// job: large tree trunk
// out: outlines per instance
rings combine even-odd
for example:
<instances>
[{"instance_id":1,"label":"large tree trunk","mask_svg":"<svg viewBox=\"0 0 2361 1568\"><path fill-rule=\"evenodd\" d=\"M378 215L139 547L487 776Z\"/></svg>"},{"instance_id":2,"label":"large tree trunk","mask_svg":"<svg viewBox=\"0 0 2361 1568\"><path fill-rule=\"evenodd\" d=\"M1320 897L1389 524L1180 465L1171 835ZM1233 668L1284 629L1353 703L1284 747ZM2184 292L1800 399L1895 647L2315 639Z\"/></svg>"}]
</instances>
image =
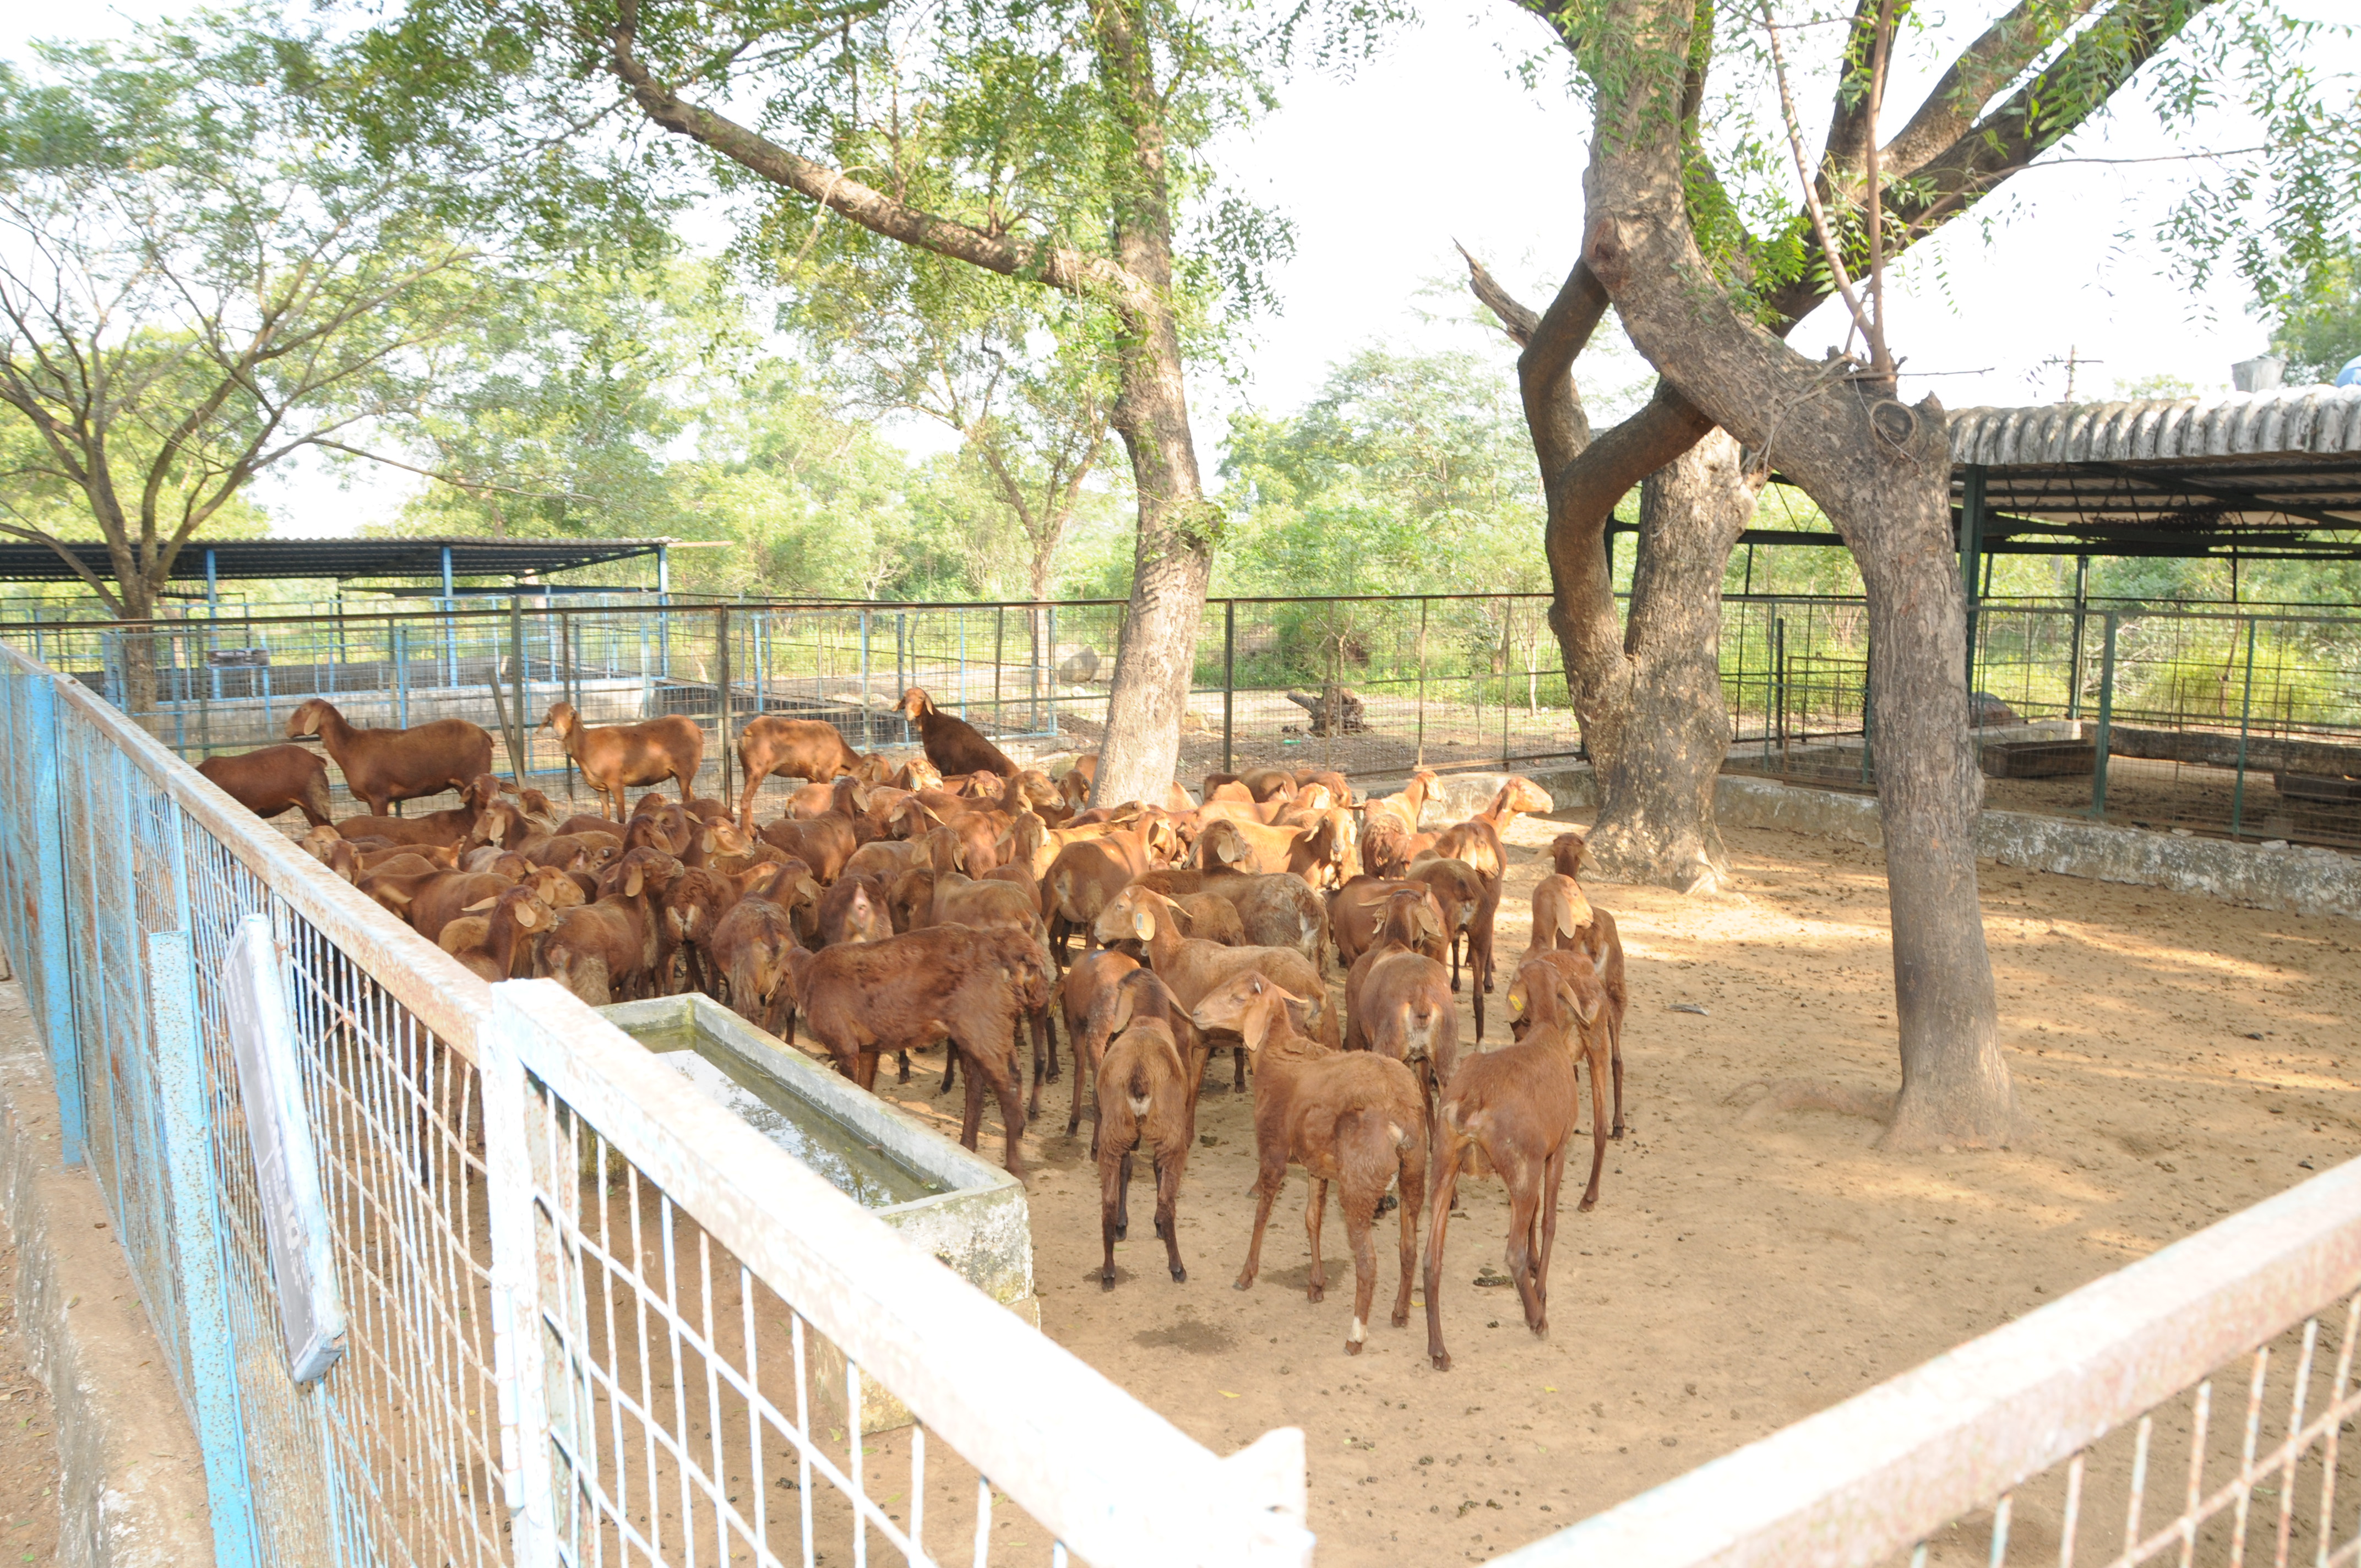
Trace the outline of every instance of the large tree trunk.
<instances>
[{"instance_id":1,"label":"large tree trunk","mask_svg":"<svg viewBox=\"0 0 2361 1568\"><path fill-rule=\"evenodd\" d=\"M1683 396L1796 482L1826 510L1861 565L1870 602L1877 774L1886 850L1904 1086L1887 1135L1889 1145L2004 1144L2016 1129L2013 1087L1997 1043L1996 1007L1976 887L1975 829L1981 790L1967 733L1963 593L1953 565L1948 500L1949 440L1942 407L1930 396L1913 410L1853 378L1849 361L1808 362L1733 309L1689 230L1681 131L1661 83L1638 80L1626 93L1601 93L1586 193L1589 215L1583 257L1613 299L1634 342ZM1616 26L1664 58L1682 61L1696 12L1689 0L1627 0Z\"/></svg>"},{"instance_id":2,"label":"large tree trunk","mask_svg":"<svg viewBox=\"0 0 2361 1568\"><path fill-rule=\"evenodd\" d=\"M1130 143L1118 153L1116 257L1128 274L1147 285L1147 298L1124 306L1119 392L1111 418L1130 456L1138 509L1134 581L1117 652L1092 805L1161 800L1177 770L1180 727L1187 704L1211 569L1214 515L1203 496L1189 418L1179 334L1171 311L1174 270L1163 116L1168 111L1132 0L1111 0L1094 13L1101 75L1129 119Z\"/></svg>"},{"instance_id":3,"label":"large tree trunk","mask_svg":"<svg viewBox=\"0 0 2361 1568\"><path fill-rule=\"evenodd\" d=\"M1642 489L1640 549L1623 645L1585 733L1601 800L1587 854L1604 875L1690 891L1719 886L1729 872L1715 813L1714 792L1731 734L1720 675L1719 646L1724 571L1735 542L1752 520L1765 476L1750 470L1735 440L1716 429L1646 480Z\"/></svg>"}]
</instances>

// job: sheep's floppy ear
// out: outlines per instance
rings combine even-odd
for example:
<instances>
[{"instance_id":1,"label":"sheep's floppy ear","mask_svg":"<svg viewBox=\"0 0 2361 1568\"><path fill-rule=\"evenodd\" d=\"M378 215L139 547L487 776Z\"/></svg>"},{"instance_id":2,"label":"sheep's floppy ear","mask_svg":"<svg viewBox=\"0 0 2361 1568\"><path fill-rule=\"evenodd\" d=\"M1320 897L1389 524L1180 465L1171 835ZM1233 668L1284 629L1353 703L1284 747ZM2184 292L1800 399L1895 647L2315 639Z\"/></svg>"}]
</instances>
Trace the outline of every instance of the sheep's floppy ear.
<instances>
[{"instance_id":1,"label":"sheep's floppy ear","mask_svg":"<svg viewBox=\"0 0 2361 1568\"><path fill-rule=\"evenodd\" d=\"M1586 1025L1593 1022L1598 1014L1600 1002L1600 993L1595 991L1578 993L1569 980L1559 984L1560 995L1569 1013Z\"/></svg>"},{"instance_id":2,"label":"sheep's floppy ear","mask_svg":"<svg viewBox=\"0 0 2361 1568\"><path fill-rule=\"evenodd\" d=\"M818 884L809 877L799 878L796 885L797 892L805 898L816 905L820 899L823 894Z\"/></svg>"},{"instance_id":3,"label":"sheep's floppy ear","mask_svg":"<svg viewBox=\"0 0 2361 1568\"><path fill-rule=\"evenodd\" d=\"M1133 987L1122 986L1117 989L1114 1013L1108 1027L1109 1036L1119 1034L1126 1027L1134 1015L1135 1008Z\"/></svg>"},{"instance_id":4,"label":"sheep's floppy ear","mask_svg":"<svg viewBox=\"0 0 2361 1568\"><path fill-rule=\"evenodd\" d=\"M482 914L492 909L497 904L497 894L463 907L461 914L466 915L474 915Z\"/></svg>"},{"instance_id":5,"label":"sheep's floppy ear","mask_svg":"<svg viewBox=\"0 0 2361 1568\"><path fill-rule=\"evenodd\" d=\"M515 916L516 924L522 928L532 929L537 927L541 921L540 907L535 904L527 900L518 905Z\"/></svg>"},{"instance_id":6,"label":"sheep's floppy ear","mask_svg":"<svg viewBox=\"0 0 2361 1568\"><path fill-rule=\"evenodd\" d=\"M1576 920L1575 908L1571 901L1561 903L1557 915L1556 925L1558 935L1563 938L1572 938L1587 922Z\"/></svg>"},{"instance_id":7,"label":"sheep's floppy ear","mask_svg":"<svg viewBox=\"0 0 2361 1568\"><path fill-rule=\"evenodd\" d=\"M1145 907L1136 907L1133 913L1132 924L1136 936L1142 941L1152 940L1156 928L1156 918L1152 912Z\"/></svg>"},{"instance_id":8,"label":"sheep's floppy ear","mask_svg":"<svg viewBox=\"0 0 2361 1568\"><path fill-rule=\"evenodd\" d=\"M624 878L624 897L634 898L640 895L644 883L644 862L634 862L626 868Z\"/></svg>"},{"instance_id":9,"label":"sheep's floppy ear","mask_svg":"<svg viewBox=\"0 0 2361 1568\"><path fill-rule=\"evenodd\" d=\"M1415 910L1415 918L1418 928L1432 939L1441 940L1443 934L1440 924L1433 911L1422 905Z\"/></svg>"},{"instance_id":10,"label":"sheep's floppy ear","mask_svg":"<svg viewBox=\"0 0 2361 1568\"><path fill-rule=\"evenodd\" d=\"M1280 990L1277 993L1283 1001L1292 1025L1299 1032L1309 1030L1321 1004L1317 1000L1296 997Z\"/></svg>"}]
</instances>

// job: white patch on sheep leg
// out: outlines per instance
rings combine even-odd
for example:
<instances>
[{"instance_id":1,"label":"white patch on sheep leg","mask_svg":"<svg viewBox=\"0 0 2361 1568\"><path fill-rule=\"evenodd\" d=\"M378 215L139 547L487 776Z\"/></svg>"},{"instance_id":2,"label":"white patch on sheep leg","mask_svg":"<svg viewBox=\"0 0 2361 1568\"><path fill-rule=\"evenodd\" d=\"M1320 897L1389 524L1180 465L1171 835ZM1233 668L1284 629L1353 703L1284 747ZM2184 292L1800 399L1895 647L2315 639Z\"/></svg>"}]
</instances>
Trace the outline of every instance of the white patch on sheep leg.
<instances>
[{"instance_id":1,"label":"white patch on sheep leg","mask_svg":"<svg viewBox=\"0 0 2361 1568\"><path fill-rule=\"evenodd\" d=\"M1348 1340L1352 1343L1357 1344L1364 1342L1367 1336L1366 1325L1363 1320L1356 1316L1352 1321Z\"/></svg>"}]
</instances>

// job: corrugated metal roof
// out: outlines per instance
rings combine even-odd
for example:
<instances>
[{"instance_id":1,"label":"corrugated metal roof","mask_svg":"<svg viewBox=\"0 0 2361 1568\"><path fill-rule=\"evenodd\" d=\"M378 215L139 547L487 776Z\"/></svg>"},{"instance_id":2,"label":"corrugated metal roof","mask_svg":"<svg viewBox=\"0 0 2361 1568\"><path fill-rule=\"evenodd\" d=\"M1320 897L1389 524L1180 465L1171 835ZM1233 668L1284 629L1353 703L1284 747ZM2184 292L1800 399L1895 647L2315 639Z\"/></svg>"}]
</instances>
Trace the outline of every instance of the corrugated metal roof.
<instances>
[{"instance_id":1,"label":"corrugated metal roof","mask_svg":"<svg viewBox=\"0 0 2361 1568\"><path fill-rule=\"evenodd\" d=\"M1950 414L1953 461L1995 467L2092 462L2136 463L2198 460L2267 455L2352 455L2361 460L2361 387L2335 388L2323 385L2198 398L2147 400L2018 408L1970 408Z\"/></svg>"},{"instance_id":2,"label":"corrugated metal roof","mask_svg":"<svg viewBox=\"0 0 2361 1568\"><path fill-rule=\"evenodd\" d=\"M215 581L294 579L376 580L379 579L441 580L444 550L448 547L455 578L542 575L620 560L654 555L665 541L641 539L513 538L395 536L316 539L272 538L189 542L174 560L170 578L183 582L205 581L210 553ZM0 543L0 582L39 582L80 580L54 549L40 543ZM67 547L99 577L112 579L115 570L104 545L95 542L71 542Z\"/></svg>"}]
</instances>

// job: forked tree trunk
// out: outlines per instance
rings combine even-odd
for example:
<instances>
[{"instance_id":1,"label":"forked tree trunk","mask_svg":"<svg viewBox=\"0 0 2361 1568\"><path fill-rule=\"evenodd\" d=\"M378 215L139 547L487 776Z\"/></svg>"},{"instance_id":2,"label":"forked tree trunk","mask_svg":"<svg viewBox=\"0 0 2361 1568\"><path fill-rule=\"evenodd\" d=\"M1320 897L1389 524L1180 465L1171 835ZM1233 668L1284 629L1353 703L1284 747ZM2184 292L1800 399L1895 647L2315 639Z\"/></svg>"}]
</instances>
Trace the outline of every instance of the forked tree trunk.
<instances>
[{"instance_id":1,"label":"forked tree trunk","mask_svg":"<svg viewBox=\"0 0 2361 1568\"><path fill-rule=\"evenodd\" d=\"M1903 1078L1886 1144L2004 1145L2017 1130L2013 1084L1997 1043L1996 1001L1977 892L1974 837L1982 788L1968 738L1963 591L1954 565L1948 494L1950 462L1946 416L1931 396L1912 409L1853 376L1850 361L1809 362L1734 310L1689 228L1680 121L1664 111L1671 90L1642 79L1626 93L1600 93L1587 190L1586 261L1613 299L1634 342L1679 392L1737 438L1765 454L1827 511L1861 565L1871 609L1872 699L1877 718L1876 770L1886 852ZM1647 59L1683 61L1697 11L1689 0L1620 0L1615 26L1653 50Z\"/></svg>"},{"instance_id":2,"label":"forked tree trunk","mask_svg":"<svg viewBox=\"0 0 2361 1568\"><path fill-rule=\"evenodd\" d=\"M1719 641L1724 569L1735 543L1752 518L1764 477L1749 472L1738 443L1717 429L1646 480L1642 488L1642 537L1621 654L1585 727L1601 804L1589 838L1588 857L1605 875L1691 891L1719 886L1729 872L1716 817L1714 792L1731 734L1720 676Z\"/></svg>"}]
</instances>

